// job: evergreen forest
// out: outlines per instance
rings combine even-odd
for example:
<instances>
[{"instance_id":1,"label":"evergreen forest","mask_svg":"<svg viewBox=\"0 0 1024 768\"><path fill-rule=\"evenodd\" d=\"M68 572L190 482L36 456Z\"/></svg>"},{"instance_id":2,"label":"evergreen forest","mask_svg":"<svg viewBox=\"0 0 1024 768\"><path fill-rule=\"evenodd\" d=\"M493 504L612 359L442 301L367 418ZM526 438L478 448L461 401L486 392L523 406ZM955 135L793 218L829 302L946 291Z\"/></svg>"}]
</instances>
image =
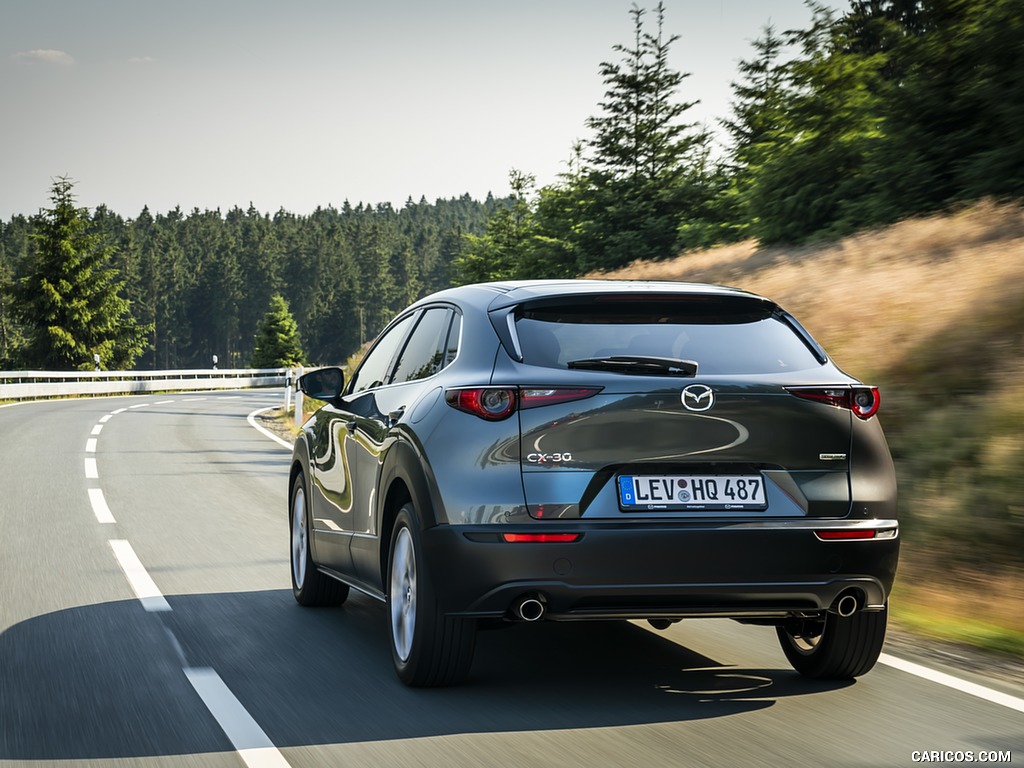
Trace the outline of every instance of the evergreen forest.
<instances>
[{"instance_id":1,"label":"evergreen forest","mask_svg":"<svg viewBox=\"0 0 1024 768\"><path fill-rule=\"evenodd\" d=\"M102 365L157 369L208 367L216 354L224 367L245 367L252 362L259 325L274 305L293 314L306 362L339 363L380 331L394 313L416 298L453 284L495 279L566 277L617 268L638 259L660 260L720 243L752 239L764 244L796 244L825 239L983 198L1021 199L1024 188L1024 0L853 0L839 13L809 1L807 28L782 31L766 25L736 70L730 112L711 127L688 120L687 75L670 67L669 51L686 42L670 30L685 20L669 18L664 5L624 13L625 38L595 70L607 89L575 145L567 136L567 164L556 182L537 189L530 170L510 170L512 195L506 199L454 199L320 209L307 216L245 209L150 212L127 218L102 206L92 211L75 207L71 181L54 180L52 208L0 222L0 368L90 368L97 353Z\"/></svg>"},{"instance_id":2,"label":"evergreen forest","mask_svg":"<svg viewBox=\"0 0 1024 768\"><path fill-rule=\"evenodd\" d=\"M145 330L145 340L133 364L136 369L210 368L215 354L222 369L250 367L257 345L256 334L275 297L283 298L298 327L306 363L340 363L379 332L395 313L417 298L452 284L451 265L465 233L480 231L498 203L464 198L412 203L398 210L389 205L322 208L305 217L281 210L272 216L249 209L173 211L154 215L147 209L131 220L101 206L91 213L79 209L89 232L109 249L108 265L121 283L121 294L130 306L130 320ZM0 300L0 369L68 369L93 367L93 349L86 349L79 358L51 363L51 358L34 354L30 321L14 309L25 306L25 278L31 276L43 249L40 234L53 217L46 212L36 217L16 216L0 227L0 279L8 289Z\"/></svg>"}]
</instances>

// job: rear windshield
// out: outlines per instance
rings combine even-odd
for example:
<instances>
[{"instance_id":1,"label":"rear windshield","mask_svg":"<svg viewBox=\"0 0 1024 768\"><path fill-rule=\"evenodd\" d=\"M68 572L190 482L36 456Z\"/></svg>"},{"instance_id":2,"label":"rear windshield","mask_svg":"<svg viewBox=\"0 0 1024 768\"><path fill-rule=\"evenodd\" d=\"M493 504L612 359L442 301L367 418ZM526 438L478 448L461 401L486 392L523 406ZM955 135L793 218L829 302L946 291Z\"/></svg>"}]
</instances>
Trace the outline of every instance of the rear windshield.
<instances>
[{"instance_id":1,"label":"rear windshield","mask_svg":"<svg viewBox=\"0 0 1024 768\"><path fill-rule=\"evenodd\" d=\"M648 298L601 296L566 302L549 300L520 307L516 313L516 327L525 364L565 369L570 361L617 356L642 356L696 361L700 375L762 374L815 368L822 364L810 347L772 304L742 297L660 297Z\"/></svg>"}]
</instances>

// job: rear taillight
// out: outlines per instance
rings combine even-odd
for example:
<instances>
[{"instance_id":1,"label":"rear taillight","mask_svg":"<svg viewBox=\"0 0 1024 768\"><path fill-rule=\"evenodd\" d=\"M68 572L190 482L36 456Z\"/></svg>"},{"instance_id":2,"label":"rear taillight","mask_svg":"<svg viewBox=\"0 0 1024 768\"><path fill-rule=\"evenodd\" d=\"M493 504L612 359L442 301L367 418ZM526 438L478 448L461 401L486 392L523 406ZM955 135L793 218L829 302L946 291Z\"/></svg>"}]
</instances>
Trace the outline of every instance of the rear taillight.
<instances>
[{"instance_id":1,"label":"rear taillight","mask_svg":"<svg viewBox=\"0 0 1024 768\"><path fill-rule=\"evenodd\" d=\"M856 416L864 420L871 418L878 410L881 402L878 387L858 386L853 387L790 387L786 390L798 397L823 403L834 406L851 410Z\"/></svg>"},{"instance_id":2,"label":"rear taillight","mask_svg":"<svg viewBox=\"0 0 1024 768\"><path fill-rule=\"evenodd\" d=\"M862 419L867 419L874 415L878 410L880 405L880 397L878 387L854 387L851 391L851 408L855 415Z\"/></svg>"},{"instance_id":3,"label":"rear taillight","mask_svg":"<svg viewBox=\"0 0 1024 768\"><path fill-rule=\"evenodd\" d=\"M581 388L552 387L548 388L521 388L480 387L451 389L445 392L446 402L452 407L487 420L496 421L506 418L514 412L517 406L523 409L539 407L589 398L601 391L601 387Z\"/></svg>"},{"instance_id":4,"label":"rear taillight","mask_svg":"<svg viewBox=\"0 0 1024 768\"><path fill-rule=\"evenodd\" d=\"M495 421L505 419L515 411L516 405L517 393L515 389L505 388L466 388L448 390L445 395L447 403L454 408L474 415L486 420Z\"/></svg>"},{"instance_id":5,"label":"rear taillight","mask_svg":"<svg viewBox=\"0 0 1024 768\"><path fill-rule=\"evenodd\" d=\"M520 407L525 409L585 399L591 397L600 392L601 388L590 387L592 388L521 388L519 393L520 399Z\"/></svg>"}]
</instances>

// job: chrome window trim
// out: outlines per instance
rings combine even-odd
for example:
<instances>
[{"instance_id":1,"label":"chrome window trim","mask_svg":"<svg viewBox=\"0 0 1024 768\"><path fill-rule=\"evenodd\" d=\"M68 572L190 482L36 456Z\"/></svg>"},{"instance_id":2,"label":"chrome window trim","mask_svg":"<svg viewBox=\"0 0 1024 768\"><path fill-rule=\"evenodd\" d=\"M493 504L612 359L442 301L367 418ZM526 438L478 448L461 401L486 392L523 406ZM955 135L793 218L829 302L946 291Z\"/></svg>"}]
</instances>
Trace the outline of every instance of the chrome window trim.
<instances>
[{"instance_id":1,"label":"chrome window trim","mask_svg":"<svg viewBox=\"0 0 1024 768\"><path fill-rule=\"evenodd\" d=\"M515 312L509 312L506 316L506 318L514 353L518 362L523 362L523 354L517 332L515 321Z\"/></svg>"}]
</instances>

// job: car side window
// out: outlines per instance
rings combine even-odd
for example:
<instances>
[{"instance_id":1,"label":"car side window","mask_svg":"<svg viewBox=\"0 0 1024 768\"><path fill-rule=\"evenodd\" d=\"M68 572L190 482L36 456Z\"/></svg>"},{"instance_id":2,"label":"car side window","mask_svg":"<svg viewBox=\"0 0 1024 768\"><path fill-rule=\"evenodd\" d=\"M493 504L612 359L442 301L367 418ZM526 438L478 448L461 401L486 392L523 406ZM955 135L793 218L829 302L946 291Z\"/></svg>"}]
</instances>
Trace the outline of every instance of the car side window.
<instances>
[{"instance_id":1,"label":"car side window","mask_svg":"<svg viewBox=\"0 0 1024 768\"><path fill-rule=\"evenodd\" d=\"M387 331L374 345L355 372L350 383L347 394L352 395L387 384L394 359L417 315L413 313L401 319Z\"/></svg>"},{"instance_id":2,"label":"car side window","mask_svg":"<svg viewBox=\"0 0 1024 768\"><path fill-rule=\"evenodd\" d=\"M438 372L445 364L445 344L453 312L447 308L432 308L426 310L411 335L400 357L393 380L395 384L429 377Z\"/></svg>"}]
</instances>

